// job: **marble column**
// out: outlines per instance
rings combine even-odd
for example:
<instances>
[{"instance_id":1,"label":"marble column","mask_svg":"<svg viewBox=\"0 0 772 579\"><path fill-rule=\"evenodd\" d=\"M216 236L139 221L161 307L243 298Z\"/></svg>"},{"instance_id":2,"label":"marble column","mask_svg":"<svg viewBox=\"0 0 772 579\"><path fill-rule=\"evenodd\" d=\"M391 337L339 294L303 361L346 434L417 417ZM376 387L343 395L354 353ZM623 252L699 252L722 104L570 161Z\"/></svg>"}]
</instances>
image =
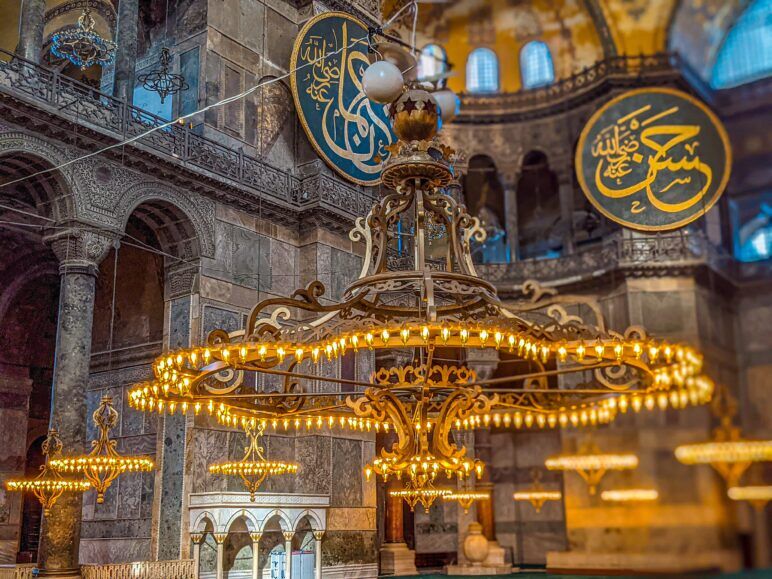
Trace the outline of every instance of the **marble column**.
<instances>
[{"instance_id":1,"label":"marble column","mask_svg":"<svg viewBox=\"0 0 772 579\"><path fill-rule=\"evenodd\" d=\"M214 533L213 536L216 543L216 579L224 579L224 543L228 535L227 533Z\"/></svg>"},{"instance_id":2,"label":"marble column","mask_svg":"<svg viewBox=\"0 0 772 579\"><path fill-rule=\"evenodd\" d=\"M59 259L61 280L53 383L51 425L56 425L66 453L79 454L86 450L86 403L85 396L89 373L97 265L109 250L111 240L95 233L64 231L46 239ZM38 563L41 577L79 577L79 547L82 510L82 495L78 493L64 493L42 521Z\"/></svg>"},{"instance_id":3,"label":"marble column","mask_svg":"<svg viewBox=\"0 0 772 579\"><path fill-rule=\"evenodd\" d=\"M559 194L561 215L561 219L565 224L563 236L563 255L573 254L575 250L573 224L573 212L574 208L573 193L573 187L570 174L567 176L559 175Z\"/></svg>"},{"instance_id":4,"label":"marble column","mask_svg":"<svg viewBox=\"0 0 772 579\"><path fill-rule=\"evenodd\" d=\"M409 549L405 541L402 498L389 496L388 491L402 488L402 484L397 479L392 479L386 487L384 522L385 523L384 534L385 541L380 550L380 575L414 575L418 573L415 565L415 552Z\"/></svg>"},{"instance_id":5,"label":"marble column","mask_svg":"<svg viewBox=\"0 0 772 579\"><path fill-rule=\"evenodd\" d=\"M137 52L138 20L138 0L120 0L118 5L117 44L117 50L114 68L114 82L113 95L131 104L133 97Z\"/></svg>"},{"instance_id":6,"label":"marble column","mask_svg":"<svg viewBox=\"0 0 772 579\"><path fill-rule=\"evenodd\" d=\"M191 533L190 536L193 546L192 554L194 573L194 578L198 579L200 572L200 549L201 543L204 537L204 533Z\"/></svg>"},{"instance_id":7,"label":"marble column","mask_svg":"<svg viewBox=\"0 0 772 579\"><path fill-rule=\"evenodd\" d=\"M22 0L21 4L20 19L20 25L19 29L20 35L17 53L22 57L33 62L40 63L43 46L44 20L46 6L46 0Z\"/></svg>"},{"instance_id":8,"label":"marble column","mask_svg":"<svg viewBox=\"0 0 772 579\"><path fill-rule=\"evenodd\" d=\"M315 542L315 547L314 551L315 555L315 570L314 575L315 579L322 579L322 539L325 531L313 531Z\"/></svg>"},{"instance_id":9,"label":"marble column","mask_svg":"<svg viewBox=\"0 0 772 579\"><path fill-rule=\"evenodd\" d=\"M504 225L506 232L508 248L510 256L510 262L517 261L519 248L518 229L517 192L516 184L519 179L519 175L515 173L510 174L502 174L502 184L504 196L505 221Z\"/></svg>"},{"instance_id":10,"label":"marble column","mask_svg":"<svg viewBox=\"0 0 772 579\"><path fill-rule=\"evenodd\" d=\"M768 569L772 562L772 558L770 554L770 539L768 523L768 519L766 513L766 503L761 503L757 504L753 504L754 528L754 568L759 569Z\"/></svg>"},{"instance_id":11,"label":"marble column","mask_svg":"<svg viewBox=\"0 0 772 579\"><path fill-rule=\"evenodd\" d=\"M260 572L259 569L259 543L262 537L262 532L251 532L250 537L252 541L252 579L259 579Z\"/></svg>"},{"instance_id":12,"label":"marble column","mask_svg":"<svg viewBox=\"0 0 772 579\"><path fill-rule=\"evenodd\" d=\"M294 531L284 531L283 534L285 541L285 579L292 579L292 539L294 535Z\"/></svg>"}]
</instances>

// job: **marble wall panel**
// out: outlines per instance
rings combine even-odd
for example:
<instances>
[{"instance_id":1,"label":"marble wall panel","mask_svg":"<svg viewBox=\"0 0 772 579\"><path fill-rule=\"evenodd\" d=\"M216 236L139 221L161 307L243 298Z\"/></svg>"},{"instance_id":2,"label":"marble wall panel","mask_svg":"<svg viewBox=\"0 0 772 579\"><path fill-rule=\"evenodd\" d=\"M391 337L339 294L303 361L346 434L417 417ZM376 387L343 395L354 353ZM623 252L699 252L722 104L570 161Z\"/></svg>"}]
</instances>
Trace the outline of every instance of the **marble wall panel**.
<instances>
[{"instance_id":1,"label":"marble wall panel","mask_svg":"<svg viewBox=\"0 0 772 579\"><path fill-rule=\"evenodd\" d=\"M332 299L339 300L342 298L344 290L357 278L362 266L362 259L358 256L348 252L335 248L331 248L331 287L330 294Z\"/></svg>"},{"instance_id":2,"label":"marble wall panel","mask_svg":"<svg viewBox=\"0 0 772 579\"><path fill-rule=\"evenodd\" d=\"M275 294L282 296L290 296L299 286L299 276L296 268L297 260L297 249L289 244L275 240L271 240L270 256L271 286L271 291Z\"/></svg>"},{"instance_id":3,"label":"marble wall panel","mask_svg":"<svg viewBox=\"0 0 772 579\"><path fill-rule=\"evenodd\" d=\"M301 493L330 495L332 491L332 482L331 471L332 461L331 450L332 446L330 437L323 435L314 435L312 436L298 436L295 442L295 458L300 467L295 479L295 492Z\"/></svg>"},{"instance_id":4,"label":"marble wall panel","mask_svg":"<svg viewBox=\"0 0 772 579\"><path fill-rule=\"evenodd\" d=\"M295 461L295 436L267 435L263 439L267 455L271 460ZM295 492L295 476L290 475L286 476L269 477L261 487L261 491L265 492L288 493Z\"/></svg>"},{"instance_id":5,"label":"marble wall panel","mask_svg":"<svg viewBox=\"0 0 772 579\"><path fill-rule=\"evenodd\" d=\"M245 229L234 227L233 232L232 258L233 268L233 278L235 282L241 285L262 291L270 291L272 286L271 263L272 239Z\"/></svg>"},{"instance_id":6,"label":"marble wall panel","mask_svg":"<svg viewBox=\"0 0 772 579\"><path fill-rule=\"evenodd\" d=\"M242 315L238 312L217 307L206 303L203 307L202 333L201 340L204 343L209 332L215 329L222 329L229 332L241 329L242 325Z\"/></svg>"},{"instance_id":7,"label":"marble wall panel","mask_svg":"<svg viewBox=\"0 0 772 579\"><path fill-rule=\"evenodd\" d=\"M330 566L351 563L371 563L377 560L376 541L376 531L327 531L322 542L322 566Z\"/></svg>"},{"instance_id":8,"label":"marble wall panel","mask_svg":"<svg viewBox=\"0 0 772 579\"><path fill-rule=\"evenodd\" d=\"M228 457L228 433L223 431L194 428L192 433L191 442L188 446L188 450L186 462L186 468L190 470L192 478L192 487L191 492L208 492L225 491L227 486L225 477L218 475L213 475L208 472L208 464L225 461Z\"/></svg>"},{"instance_id":9,"label":"marble wall panel","mask_svg":"<svg viewBox=\"0 0 772 579\"><path fill-rule=\"evenodd\" d=\"M80 548L80 564L87 564L121 563L150 560L150 538L133 538L131 539L112 539L108 540L96 539L81 539Z\"/></svg>"},{"instance_id":10,"label":"marble wall panel","mask_svg":"<svg viewBox=\"0 0 772 579\"><path fill-rule=\"evenodd\" d=\"M332 473L333 479L330 506L349 506L362 504L363 498L362 449L360 441L341 438L332 438Z\"/></svg>"}]
</instances>

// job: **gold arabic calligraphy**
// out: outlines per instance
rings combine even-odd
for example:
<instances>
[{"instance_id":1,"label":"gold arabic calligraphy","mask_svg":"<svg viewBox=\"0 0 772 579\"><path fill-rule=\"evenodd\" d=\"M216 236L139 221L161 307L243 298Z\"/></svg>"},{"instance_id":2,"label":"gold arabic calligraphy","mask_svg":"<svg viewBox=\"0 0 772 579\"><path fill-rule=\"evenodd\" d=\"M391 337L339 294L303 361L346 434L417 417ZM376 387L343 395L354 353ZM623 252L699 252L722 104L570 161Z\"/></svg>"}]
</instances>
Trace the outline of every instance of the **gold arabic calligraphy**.
<instances>
[{"instance_id":1,"label":"gold arabic calligraphy","mask_svg":"<svg viewBox=\"0 0 772 579\"><path fill-rule=\"evenodd\" d=\"M369 62L366 53L359 48L368 46L364 40L351 44L347 21L341 25L340 52L336 54L338 43L319 36L309 36L302 46L300 54L301 63L313 63L304 79L308 84L306 92L315 103L316 109L322 111L321 127L324 140L329 150L340 157L351 161L357 169L368 175L375 175L381 171L380 163L388 154L386 148L392 141L391 132L384 119L373 111L371 102L362 91L361 77ZM347 90L348 83L352 84L356 91Z\"/></svg>"},{"instance_id":2,"label":"gold arabic calligraphy","mask_svg":"<svg viewBox=\"0 0 772 579\"><path fill-rule=\"evenodd\" d=\"M652 106L646 105L626 115L600 131L593 141L591 150L592 156L598 160L595 172L595 183L599 192L610 198L624 198L644 190L651 205L664 212L673 213L685 210L700 202L711 186L713 175L711 167L702 161L696 150L700 144L697 138L701 129L700 125L682 124L668 124L668 117L678 112L679 107L675 106L660 112L651 112ZM691 195L684 200L676 202L663 201L662 195L679 186L678 192ZM647 208L639 199L631 202L631 211L638 214ZM641 171L635 171L634 167L642 164L646 171L644 179L639 178Z\"/></svg>"}]
</instances>

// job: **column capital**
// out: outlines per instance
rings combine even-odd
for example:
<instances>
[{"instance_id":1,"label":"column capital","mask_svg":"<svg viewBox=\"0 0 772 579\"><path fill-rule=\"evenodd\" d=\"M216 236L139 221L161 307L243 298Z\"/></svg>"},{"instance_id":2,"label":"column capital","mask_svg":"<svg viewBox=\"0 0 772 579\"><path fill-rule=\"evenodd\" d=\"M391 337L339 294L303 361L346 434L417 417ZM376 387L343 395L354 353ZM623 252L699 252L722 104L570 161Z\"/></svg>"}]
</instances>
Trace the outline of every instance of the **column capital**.
<instances>
[{"instance_id":1,"label":"column capital","mask_svg":"<svg viewBox=\"0 0 772 579\"><path fill-rule=\"evenodd\" d=\"M312 532L316 541L321 541L324 535L325 531L323 530L316 530Z\"/></svg>"},{"instance_id":2,"label":"column capital","mask_svg":"<svg viewBox=\"0 0 772 579\"><path fill-rule=\"evenodd\" d=\"M226 533L213 533L213 537L214 537L216 543L219 545L224 543L228 535L227 531Z\"/></svg>"},{"instance_id":3,"label":"column capital","mask_svg":"<svg viewBox=\"0 0 772 579\"><path fill-rule=\"evenodd\" d=\"M193 543L197 545L199 545L203 540L205 534L200 532L192 532L194 533L190 533L190 538Z\"/></svg>"},{"instance_id":4,"label":"column capital","mask_svg":"<svg viewBox=\"0 0 772 579\"><path fill-rule=\"evenodd\" d=\"M293 531L283 531L282 533L285 539L285 541L291 541L294 536L295 532Z\"/></svg>"},{"instance_id":5,"label":"column capital","mask_svg":"<svg viewBox=\"0 0 772 579\"><path fill-rule=\"evenodd\" d=\"M260 541L262 537L263 533L261 532L250 532L249 535L253 543L256 543Z\"/></svg>"},{"instance_id":6,"label":"column capital","mask_svg":"<svg viewBox=\"0 0 772 579\"><path fill-rule=\"evenodd\" d=\"M70 272L77 273L84 273L96 276L98 272L98 266L112 247L116 246L119 239L119 234L109 232L85 230L78 227L74 224L72 228L55 231L44 236L44 242L49 245L59 261L60 267L60 273Z\"/></svg>"}]
</instances>

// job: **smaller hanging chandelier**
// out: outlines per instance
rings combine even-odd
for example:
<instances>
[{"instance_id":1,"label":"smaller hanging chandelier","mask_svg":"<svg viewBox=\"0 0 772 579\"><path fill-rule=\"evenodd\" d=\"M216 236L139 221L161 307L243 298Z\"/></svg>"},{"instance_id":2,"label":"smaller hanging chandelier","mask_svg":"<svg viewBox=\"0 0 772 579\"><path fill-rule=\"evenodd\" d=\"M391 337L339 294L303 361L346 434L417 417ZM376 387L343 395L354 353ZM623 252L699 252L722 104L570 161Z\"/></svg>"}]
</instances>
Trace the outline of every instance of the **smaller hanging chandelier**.
<instances>
[{"instance_id":1,"label":"smaller hanging chandelier","mask_svg":"<svg viewBox=\"0 0 772 579\"><path fill-rule=\"evenodd\" d=\"M581 449L579 454L565 454L546 459L545 466L550 470L574 471L584 479L588 486L589 494L595 496L600 481L608 470L631 470L637 468L639 461L635 454L617 454L601 453L594 443L588 443Z\"/></svg>"},{"instance_id":2,"label":"smaller hanging chandelier","mask_svg":"<svg viewBox=\"0 0 772 579\"><path fill-rule=\"evenodd\" d=\"M413 512L417 505L421 504L426 512L427 512L438 497L444 497L453 494L452 490L445 488L434 488L431 484L418 488L413 488L409 483L404 489L389 491L389 496L403 498Z\"/></svg>"},{"instance_id":3,"label":"smaller hanging chandelier","mask_svg":"<svg viewBox=\"0 0 772 579\"><path fill-rule=\"evenodd\" d=\"M738 487L740 479L748 468L755 462L772 462L772 440L748 440L742 438L740 429L734 425L733 420L737 412L737 402L724 386L718 390L712 404L713 413L720 419L720 425L714 429L713 440L703 442L678 446L675 450L675 456L679 462L686 465L709 464L724 478L728 487Z\"/></svg>"},{"instance_id":4,"label":"smaller hanging chandelier","mask_svg":"<svg viewBox=\"0 0 772 579\"><path fill-rule=\"evenodd\" d=\"M82 70L97 64L105 66L113 62L115 57L117 45L113 42L103 38L93 30L96 23L91 14L90 7L85 7L75 27L64 30L53 35L51 51L56 57L67 59Z\"/></svg>"},{"instance_id":5,"label":"smaller hanging chandelier","mask_svg":"<svg viewBox=\"0 0 772 579\"><path fill-rule=\"evenodd\" d=\"M142 84L145 89L159 94L161 104L163 104L167 96L176 94L183 90L187 90L189 86L182 75L170 72L171 56L168 47L163 47L161 51L160 60L160 68L138 76L138 81Z\"/></svg>"},{"instance_id":6,"label":"smaller hanging chandelier","mask_svg":"<svg viewBox=\"0 0 772 579\"><path fill-rule=\"evenodd\" d=\"M632 489L622 489L601 491L601 500L608 502L650 502L658 499L658 491L654 489L641 489L636 488Z\"/></svg>"},{"instance_id":7,"label":"smaller hanging chandelier","mask_svg":"<svg viewBox=\"0 0 772 579\"><path fill-rule=\"evenodd\" d=\"M729 488L727 494L730 499L736 501L747 501L755 508L760 511L764 509L769 501L772 500L772 485L760 485L754 486L733 487Z\"/></svg>"},{"instance_id":8,"label":"smaller hanging chandelier","mask_svg":"<svg viewBox=\"0 0 772 579\"><path fill-rule=\"evenodd\" d=\"M514 492L513 497L514 501L526 501L531 503L537 513L539 513L544 504L548 501L557 501L562 499L562 493L558 490L546 490L541 483L541 471L535 468L532 472L533 484L531 488Z\"/></svg>"},{"instance_id":9,"label":"smaller hanging chandelier","mask_svg":"<svg viewBox=\"0 0 772 579\"><path fill-rule=\"evenodd\" d=\"M85 480L74 480L65 478L49 466L49 460L61 452L62 444L55 429L51 429L42 446L43 453L47 461L42 465L40 474L33 479L8 479L5 484L8 491L23 492L32 492L42 505L44 514L48 517L49 511L64 492L85 492L91 488L91 484Z\"/></svg>"},{"instance_id":10,"label":"smaller hanging chandelier","mask_svg":"<svg viewBox=\"0 0 772 579\"><path fill-rule=\"evenodd\" d=\"M105 491L119 475L128 472L152 471L155 465L150 458L143 456L125 456L118 453L116 449L117 441L110 439L109 432L117 425L119 416L112 403L112 397L104 395L98 408L93 414L93 420L99 431L99 437L91 441L92 451L86 455L57 458L50 461L51 467L63 473L81 472L91 484L97 492L97 504L103 504Z\"/></svg>"},{"instance_id":11,"label":"smaller hanging chandelier","mask_svg":"<svg viewBox=\"0 0 772 579\"><path fill-rule=\"evenodd\" d=\"M239 462L226 462L209 465L209 473L232 476L239 475L250 494L250 501L255 502L255 492L268 476L297 473L298 464L278 461L267 461L264 455L264 448L259 444L265 428L261 422L245 421L245 433L250 443L245 449L245 456Z\"/></svg>"},{"instance_id":12,"label":"smaller hanging chandelier","mask_svg":"<svg viewBox=\"0 0 772 579\"><path fill-rule=\"evenodd\" d=\"M442 496L443 500L451 501L456 501L462 508L464 513L468 513L472 505L477 501L490 500L491 496L490 491L468 490L459 490Z\"/></svg>"}]
</instances>

